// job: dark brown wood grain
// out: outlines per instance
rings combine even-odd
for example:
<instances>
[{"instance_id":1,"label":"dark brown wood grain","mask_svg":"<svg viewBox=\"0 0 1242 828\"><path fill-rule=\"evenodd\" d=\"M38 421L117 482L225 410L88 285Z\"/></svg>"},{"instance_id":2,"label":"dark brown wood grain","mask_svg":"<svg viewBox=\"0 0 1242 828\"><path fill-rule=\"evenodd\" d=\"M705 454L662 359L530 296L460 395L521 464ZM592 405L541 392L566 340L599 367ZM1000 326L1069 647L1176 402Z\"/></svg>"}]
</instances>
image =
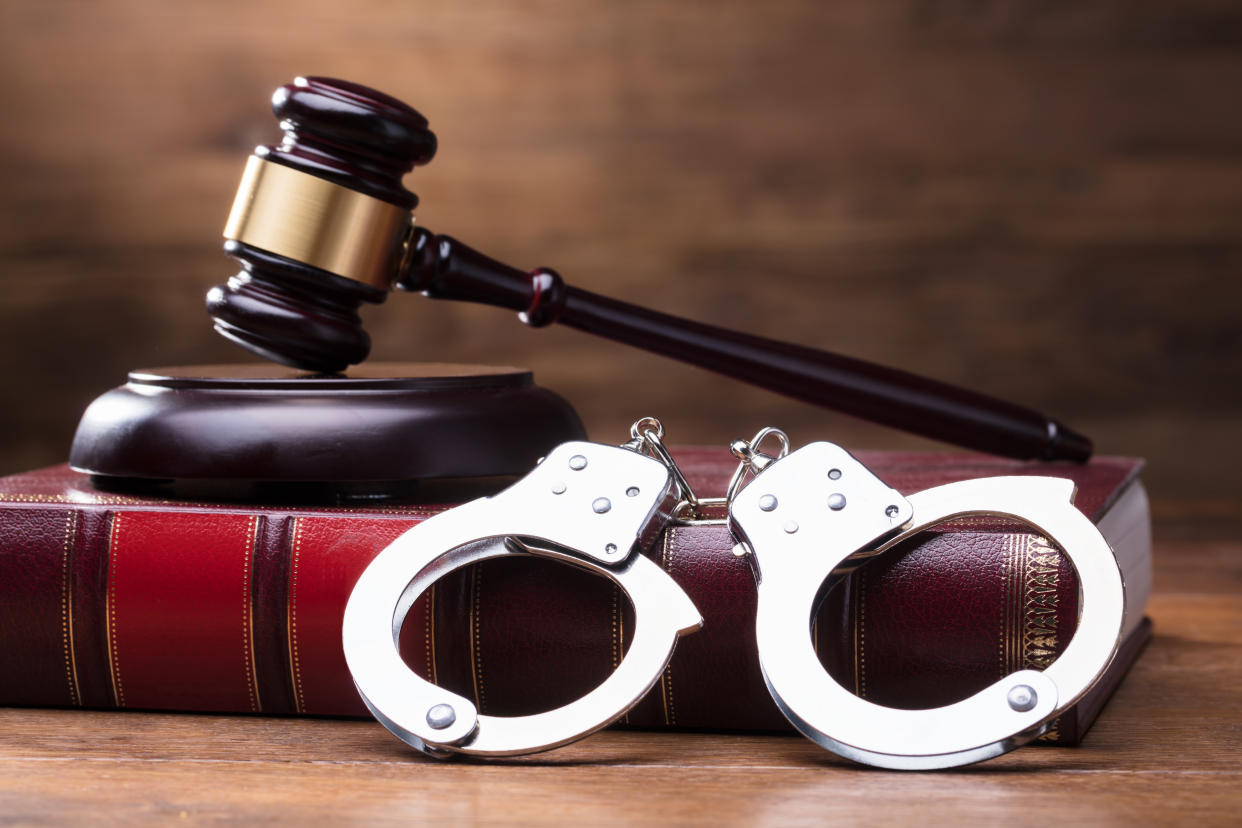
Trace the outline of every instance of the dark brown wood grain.
<instances>
[{"instance_id":1,"label":"dark brown wood grain","mask_svg":"<svg viewBox=\"0 0 1242 828\"><path fill-rule=\"evenodd\" d=\"M1212 496L1221 515L1242 498L1238 310L1242 296L1242 112L1233 103L1242 81L1242 9L1222 0L1000 4L783 0L765 4L575 2L435 4L414 2L157 4L151 0L0 4L0 217L0 371L0 472L64 460L80 410L137 365L235 361L241 354L213 334L201 309L202 293L234 270L217 245L245 155L272 136L263 102L274 86L301 72L343 76L393 92L431 119L441 143L435 163L410 176L421 220L521 267L552 264L574 285L696 319L901 367L1045 410L1096 437L1099 452L1148 455L1156 504ZM928 444L569 331L530 331L501 310L395 302L365 311L376 358L522 364L575 404L594 436L610 440L640 414L659 414L677 443L723 442L769 423L789 429L797 442L825 437L856 447Z\"/></svg>"},{"instance_id":2,"label":"dark brown wood grain","mask_svg":"<svg viewBox=\"0 0 1242 828\"><path fill-rule=\"evenodd\" d=\"M953 824L1045 825L1067 823L1122 825L1235 824L1242 797L1237 741L1242 719L1242 551L1237 520L1206 535L1193 507L1157 525L1155 590L1150 607L1157 634L1079 748L1027 747L981 765L944 772L900 773L857 767L799 737L607 731L548 754L489 762L436 762L414 753L374 722L0 708L0 812L14 822L72 823L103 818L120 823L250 821L273 819L296 823L444 821L513 824L821 824L834 820L872 825Z\"/></svg>"},{"instance_id":3,"label":"dark brown wood grain","mask_svg":"<svg viewBox=\"0 0 1242 828\"><path fill-rule=\"evenodd\" d=\"M97 398L83 415L69 454L69 464L102 488L126 491L178 491L183 496L285 502L343 497L392 497L414 480L466 483L486 492L526 472L559 443L584 438L581 421L564 399L532 383L529 373L516 368L425 363L366 363L343 375L312 375L269 363L167 367L132 371L125 384Z\"/></svg>"}]
</instances>

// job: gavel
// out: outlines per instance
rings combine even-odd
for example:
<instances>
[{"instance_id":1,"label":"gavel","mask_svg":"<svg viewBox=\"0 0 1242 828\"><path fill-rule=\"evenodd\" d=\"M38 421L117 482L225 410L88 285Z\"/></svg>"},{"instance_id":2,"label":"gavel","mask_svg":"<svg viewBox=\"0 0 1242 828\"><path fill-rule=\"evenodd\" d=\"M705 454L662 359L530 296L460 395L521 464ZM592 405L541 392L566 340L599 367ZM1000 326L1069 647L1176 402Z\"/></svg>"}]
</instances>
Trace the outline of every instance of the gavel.
<instances>
[{"instance_id":1,"label":"gavel","mask_svg":"<svg viewBox=\"0 0 1242 828\"><path fill-rule=\"evenodd\" d=\"M1085 461L1092 454L1091 440L1034 410L918 375L848 357L683 319L569 286L554 270L541 267L527 272L496 261L454 239L413 225L411 215L419 199L401 184L405 173L432 160L438 145L425 117L404 103L367 87L334 79L308 77L278 88L271 103L285 136L280 146L259 146L249 159L224 232L226 252L241 263L242 271L207 294L207 308L219 333L265 359L312 372L334 374L366 359L371 345L357 312L362 303L382 303L392 288L434 298L478 302L518 311L522 321L536 328L558 323L692 364L793 398L951 444L1013 458Z\"/></svg>"}]
</instances>

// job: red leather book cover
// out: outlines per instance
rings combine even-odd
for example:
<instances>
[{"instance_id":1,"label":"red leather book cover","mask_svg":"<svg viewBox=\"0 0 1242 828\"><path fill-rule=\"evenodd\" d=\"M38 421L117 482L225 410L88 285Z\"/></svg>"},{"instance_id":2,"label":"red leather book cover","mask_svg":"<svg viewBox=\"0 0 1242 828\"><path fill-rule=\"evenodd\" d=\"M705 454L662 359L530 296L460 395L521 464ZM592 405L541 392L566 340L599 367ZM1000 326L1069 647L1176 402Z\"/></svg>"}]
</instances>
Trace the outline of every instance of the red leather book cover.
<instances>
[{"instance_id":1,"label":"red leather book cover","mask_svg":"<svg viewBox=\"0 0 1242 828\"><path fill-rule=\"evenodd\" d=\"M0 479L0 704L366 716L344 663L340 632L342 612L355 580L372 557L405 530L447 506L401 505L350 509L167 501L105 493L63 465ZM868 699L895 706L935 706L969 694L1016 669L1046 666L1069 641L1077 618L1077 585L1072 568L1040 536L1020 526L986 521L953 523L913 539L851 575L826 596L814 627L821 662L841 682ZM474 699L485 714L512 715L559 706L597 685L623 656L634 623L627 602L611 583L569 567L541 560L493 560L443 579L416 603L402 632L406 662L421 675ZM748 564L730 553L733 543L725 526L672 526L649 553L684 587L705 618L704 630L683 639L659 684L626 718L633 726L747 730L787 729L762 683L753 638L754 588ZM1075 479L1078 507L1091 518L1118 524L1114 532L1141 536L1146 530L1146 501L1134 506L1140 460L1100 457L1085 465L1037 465L980 456L858 452L861 460L903 493L965 478L1005 474L1051 474ZM1059 722L1053 740L1077 742L1150 633L1140 622L1151 555L1148 535L1146 559L1132 554L1130 634L1110 678ZM721 493L733 466L727 451L685 448L675 453L692 485L701 493ZM1120 497L1131 516L1118 520Z\"/></svg>"}]
</instances>

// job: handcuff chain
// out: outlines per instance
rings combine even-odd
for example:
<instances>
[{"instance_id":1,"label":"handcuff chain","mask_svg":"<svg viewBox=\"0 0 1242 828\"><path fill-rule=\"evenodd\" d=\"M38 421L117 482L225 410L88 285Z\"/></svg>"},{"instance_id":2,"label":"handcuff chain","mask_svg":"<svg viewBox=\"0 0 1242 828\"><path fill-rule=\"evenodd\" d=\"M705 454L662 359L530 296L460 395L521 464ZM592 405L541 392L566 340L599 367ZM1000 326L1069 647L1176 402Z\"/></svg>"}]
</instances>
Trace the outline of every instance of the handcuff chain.
<instances>
[{"instance_id":1,"label":"handcuff chain","mask_svg":"<svg viewBox=\"0 0 1242 828\"><path fill-rule=\"evenodd\" d=\"M726 517L705 517L705 509L709 507L727 507L737 495L748 475L756 475L773 462L786 456L790 449L789 438L783 430L772 427L764 427L749 441L738 439L731 443L730 450L740 462L730 480L725 497L699 498L663 442L664 430L661 421L654 417L642 417L631 426L631 439L621 446L654 457L669 469L681 499L672 510L671 521L679 525L722 525L727 523ZM759 446L772 435L781 444L775 456L762 452Z\"/></svg>"},{"instance_id":2,"label":"handcuff chain","mask_svg":"<svg viewBox=\"0 0 1242 828\"><path fill-rule=\"evenodd\" d=\"M764 427L749 441L739 439L730 443L730 450L739 460L739 464L731 479L724 499L726 503L731 503L739 492L748 474L757 475L772 463L788 455L790 448L789 436L782 430L774 427ZM780 445L777 455L773 456L760 451L761 444L770 436L775 436Z\"/></svg>"},{"instance_id":3,"label":"handcuff chain","mask_svg":"<svg viewBox=\"0 0 1242 828\"><path fill-rule=\"evenodd\" d=\"M667 467L677 488L677 495L681 499L673 511L674 519L684 508L684 504L693 504L696 508L700 501L669 451L663 443L664 428L660 420L654 417L643 417L636 421L630 428L631 439L621 446L651 456Z\"/></svg>"}]
</instances>

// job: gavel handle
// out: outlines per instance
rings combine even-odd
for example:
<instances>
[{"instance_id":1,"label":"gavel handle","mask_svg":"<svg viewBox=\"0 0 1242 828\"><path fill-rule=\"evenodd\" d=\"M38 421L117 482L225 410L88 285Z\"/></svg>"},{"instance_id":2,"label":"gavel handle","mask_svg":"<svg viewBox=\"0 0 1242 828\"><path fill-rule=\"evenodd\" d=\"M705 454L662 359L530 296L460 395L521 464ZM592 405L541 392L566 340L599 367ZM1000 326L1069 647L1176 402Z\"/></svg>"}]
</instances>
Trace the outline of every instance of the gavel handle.
<instances>
[{"instance_id":1,"label":"gavel handle","mask_svg":"<svg viewBox=\"0 0 1242 828\"><path fill-rule=\"evenodd\" d=\"M1028 408L917 375L852 358L691 321L570 287L553 271L542 268L526 273L487 257L448 236L437 236L419 227L411 238L412 262L397 284L403 290L419 291L432 298L472 301L516 310L527 323L538 328L555 322L705 368L803 401L958 446L1013 458L1086 461L1092 453L1091 441L1062 424Z\"/></svg>"}]
</instances>

